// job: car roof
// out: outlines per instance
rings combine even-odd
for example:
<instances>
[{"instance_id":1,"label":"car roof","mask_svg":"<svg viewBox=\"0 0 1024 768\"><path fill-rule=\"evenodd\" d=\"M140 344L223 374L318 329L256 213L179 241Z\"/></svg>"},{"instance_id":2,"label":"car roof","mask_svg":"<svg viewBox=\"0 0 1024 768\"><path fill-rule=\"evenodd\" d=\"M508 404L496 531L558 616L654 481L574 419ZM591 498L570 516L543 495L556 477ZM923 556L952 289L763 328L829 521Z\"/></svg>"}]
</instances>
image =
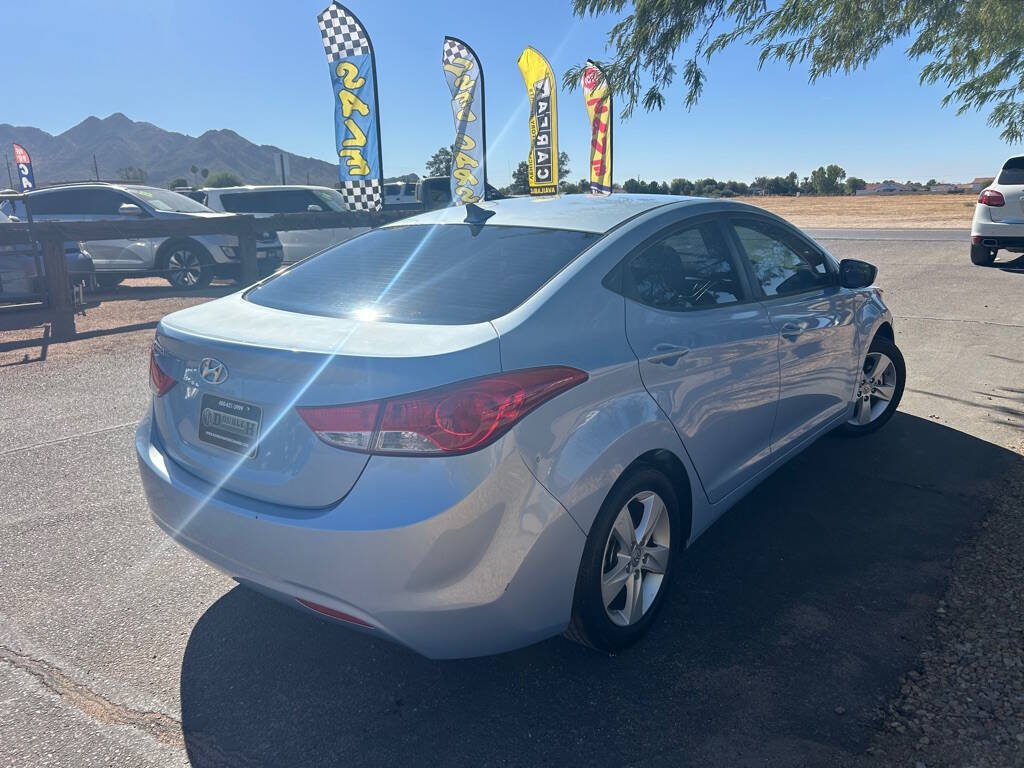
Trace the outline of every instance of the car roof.
<instances>
[{"instance_id":1,"label":"car roof","mask_svg":"<svg viewBox=\"0 0 1024 768\"><path fill-rule=\"evenodd\" d=\"M243 192L268 191L307 190L319 190L338 191L329 187L318 185L288 184L290 185L243 185L228 187L215 187L211 188L205 187L199 189L198 191L220 193L228 192L232 193Z\"/></svg>"},{"instance_id":2,"label":"car roof","mask_svg":"<svg viewBox=\"0 0 1024 768\"><path fill-rule=\"evenodd\" d=\"M600 196L585 194L570 194L547 197L518 197L482 202L478 207L494 213L485 220L488 225L524 226L603 233L636 216L666 205L706 203L708 199L669 195L619 194ZM415 224L443 224L464 223L467 215L465 206L451 206L397 221L386 226L399 226Z\"/></svg>"},{"instance_id":3,"label":"car roof","mask_svg":"<svg viewBox=\"0 0 1024 768\"><path fill-rule=\"evenodd\" d=\"M122 183L104 182L74 182L38 188L24 194L33 195L62 191L72 189L115 189L121 191L130 191L138 189L165 191L175 191L142 183L126 182Z\"/></svg>"}]
</instances>

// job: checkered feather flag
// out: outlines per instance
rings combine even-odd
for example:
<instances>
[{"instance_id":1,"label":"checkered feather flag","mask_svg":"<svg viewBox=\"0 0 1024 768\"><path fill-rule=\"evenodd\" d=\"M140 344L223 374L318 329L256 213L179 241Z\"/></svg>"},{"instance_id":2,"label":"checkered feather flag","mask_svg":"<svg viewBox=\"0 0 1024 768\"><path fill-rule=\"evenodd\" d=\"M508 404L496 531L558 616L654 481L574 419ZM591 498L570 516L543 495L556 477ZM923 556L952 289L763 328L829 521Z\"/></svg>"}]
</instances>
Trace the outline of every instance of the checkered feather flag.
<instances>
[{"instance_id":1,"label":"checkered feather flag","mask_svg":"<svg viewBox=\"0 0 1024 768\"><path fill-rule=\"evenodd\" d=\"M331 3L317 18L322 37L326 55L329 62L371 52L370 42L360 22L345 8L337 3Z\"/></svg>"},{"instance_id":2,"label":"checkered feather flag","mask_svg":"<svg viewBox=\"0 0 1024 768\"><path fill-rule=\"evenodd\" d=\"M468 44L457 38L445 36L442 49L442 65L445 78L451 94L451 106L456 129L451 186L452 203L456 205L474 203L486 199L487 178L486 173L486 142L483 71L477 55Z\"/></svg>"},{"instance_id":3,"label":"checkered feather flag","mask_svg":"<svg viewBox=\"0 0 1024 768\"><path fill-rule=\"evenodd\" d=\"M375 62L372 44L364 27L352 12L337 2L333 2L316 17L331 75L334 103L336 147L339 159L339 190L349 210L376 211L383 207L383 178Z\"/></svg>"},{"instance_id":4,"label":"checkered feather flag","mask_svg":"<svg viewBox=\"0 0 1024 768\"><path fill-rule=\"evenodd\" d=\"M443 45L443 51L442 60L443 64L453 64L457 58L467 60L471 58L471 54L468 48L462 41L449 37L445 37Z\"/></svg>"}]
</instances>

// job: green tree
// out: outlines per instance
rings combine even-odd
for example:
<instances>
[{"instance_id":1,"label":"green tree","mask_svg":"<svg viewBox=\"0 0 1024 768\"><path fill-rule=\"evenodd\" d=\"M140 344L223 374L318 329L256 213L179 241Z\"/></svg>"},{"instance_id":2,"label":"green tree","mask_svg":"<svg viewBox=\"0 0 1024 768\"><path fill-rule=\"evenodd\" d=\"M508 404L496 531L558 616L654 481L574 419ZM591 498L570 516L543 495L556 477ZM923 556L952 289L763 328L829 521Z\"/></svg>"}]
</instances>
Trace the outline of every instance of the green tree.
<instances>
[{"instance_id":1,"label":"green tree","mask_svg":"<svg viewBox=\"0 0 1024 768\"><path fill-rule=\"evenodd\" d=\"M518 165L513 173L510 189L511 194L524 195L529 193L529 173L527 161L521 161Z\"/></svg>"},{"instance_id":2,"label":"green tree","mask_svg":"<svg viewBox=\"0 0 1024 768\"><path fill-rule=\"evenodd\" d=\"M205 180L205 185L212 188L219 188L237 186L244 184L241 178L235 174L229 171L221 171L208 174Z\"/></svg>"},{"instance_id":3,"label":"green tree","mask_svg":"<svg viewBox=\"0 0 1024 768\"><path fill-rule=\"evenodd\" d=\"M646 189L646 185L641 181L634 178L629 178L623 184L623 190L627 193L636 193Z\"/></svg>"},{"instance_id":4,"label":"green tree","mask_svg":"<svg viewBox=\"0 0 1024 768\"><path fill-rule=\"evenodd\" d=\"M453 159L453 146L449 145L440 147L425 164L426 172L428 176L447 176L451 174Z\"/></svg>"},{"instance_id":5,"label":"green tree","mask_svg":"<svg viewBox=\"0 0 1024 768\"><path fill-rule=\"evenodd\" d=\"M188 187L189 183L187 179L183 177L177 177L168 182L168 188L172 190L176 188Z\"/></svg>"},{"instance_id":6,"label":"green tree","mask_svg":"<svg viewBox=\"0 0 1024 768\"><path fill-rule=\"evenodd\" d=\"M846 171L836 164L831 164L826 167L822 166L812 172L810 176L810 183L815 193L821 195L832 195L839 194L842 190L841 184L842 180L846 178Z\"/></svg>"},{"instance_id":7,"label":"green tree","mask_svg":"<svg viewBox=\"0 0 1024 768\"><path fill-rule=\"evenodd\" d=\"M846 191L850 194L856 194L857 191L862 190L866 188L866 181L862 178L850 176L846 180L845 185Z\"/></svg>"},{"instance_id":8,"label":"green tree","mask_svg":"<svg viewBox=\"0 0 1024 768\"><path fill-rule=\"evenodd\" d=\"M759 67L772 60L807 66L810 83L836 73L848 73L867 66L886 47L903 41L909 59L922 63L920 82L946 86L943 104L955 104L959 113L992 105L988 124L1001 128L1001 138L1012 143L1024 138L1024 29L1021 0L776 0L768 4L763 0L572 0L572 11L578 16L628 13L609 30L608 43L614 54L611 61L599 62L627 117L639 103L646 110L661 109L675 78L680 55L686 107L690 108L698 102L707 80L704 68L715 54L737 43L759 49ZM570 90L579 86L582 65L566 71L562 82Z\"/></svg>"},{"instance_id":9,"label":"green tree","mask_svg":"<svg viewBox=\"0 0 1024 768\"><path fill-rule=\"evenodd\" d=\"M925 186L930 187L937 185L939 183L936 179L932 178L925 183Z\"/></svg>"}]
</instances>

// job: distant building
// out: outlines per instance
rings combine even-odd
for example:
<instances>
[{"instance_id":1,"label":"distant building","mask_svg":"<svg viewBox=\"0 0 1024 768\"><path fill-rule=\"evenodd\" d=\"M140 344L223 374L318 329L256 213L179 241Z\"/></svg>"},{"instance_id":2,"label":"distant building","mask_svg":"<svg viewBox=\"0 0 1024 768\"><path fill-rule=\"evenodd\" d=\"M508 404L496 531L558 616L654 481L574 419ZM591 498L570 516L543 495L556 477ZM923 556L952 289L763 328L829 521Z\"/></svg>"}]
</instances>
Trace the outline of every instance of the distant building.
<instances>
[{"instance_id":1,"label":"distant building","mask_svg":"<svg viewBox=\"0 0 1024 768\"><path fill-rule=\"evenodd\" d=\"M965 185L948 183L939 183L930 186L928 189L931 193L949 194L962 193L968 190Z\"/></svg>"},{"instance_id":2,"label":"distant building","mask_svg":"<svg viewBox=\"0 0 1024 768\"><path fill-rule=\"evenodd\" d=\"M912 187L904 184L889 182L883 182L879 183L868 183L865 188L857 191L856 195L890 195L910 193L914 191Z\"/></svg>"},{"instance_id":3,"label":"distant building","mask_svg":"<svg viewBox=\"0 0 1024 768\"><path fill-rule=\"evenodd\" d=\"M977 177L971 182L970 187L972 192L980 192L988 186L994 181L994 177Z\"/></svg>"}]
</instances>

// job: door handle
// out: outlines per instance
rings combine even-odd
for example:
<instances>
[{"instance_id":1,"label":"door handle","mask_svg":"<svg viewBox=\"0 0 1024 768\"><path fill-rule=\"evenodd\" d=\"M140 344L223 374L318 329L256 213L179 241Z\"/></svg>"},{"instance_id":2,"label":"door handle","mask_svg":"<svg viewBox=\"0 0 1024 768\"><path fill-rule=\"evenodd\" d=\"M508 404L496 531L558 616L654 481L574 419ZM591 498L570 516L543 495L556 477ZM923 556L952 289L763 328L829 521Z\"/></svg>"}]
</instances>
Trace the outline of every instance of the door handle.
<instances>
[{"instance_id":1,"label":"door handle","mask_svg":"<svg viewBox=\"0 0 1024 768\"><path fill-rule=\"evenodd\" d=\"M663 364L670 365L680 358L689 353L690 349L686 347L682 347L663 343L655 346L654 350L656 354L647 358L648 362L654 364Z\"/></svg>"},{"instance_id":2,"label":"door handle","mask_svg":"<svg viewBox=\"0 0 1024 768\"><path fill-rule=\"evenodd\" d=\"M790 340L794 340L802 334L805 329L801 326L795 323L787 322L780 328L780 335Z\"/></svg>"}]
</instances>

